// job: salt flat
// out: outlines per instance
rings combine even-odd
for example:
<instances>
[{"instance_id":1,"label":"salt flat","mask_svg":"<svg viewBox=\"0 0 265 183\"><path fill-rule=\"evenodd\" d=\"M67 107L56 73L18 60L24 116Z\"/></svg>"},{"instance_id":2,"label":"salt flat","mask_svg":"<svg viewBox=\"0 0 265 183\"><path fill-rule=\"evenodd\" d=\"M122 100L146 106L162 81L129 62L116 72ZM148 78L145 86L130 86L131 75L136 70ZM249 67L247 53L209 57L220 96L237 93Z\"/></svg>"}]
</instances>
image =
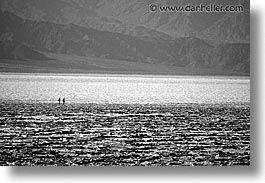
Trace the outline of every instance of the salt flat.
<instances>
[{"instance_id":1,"label":"salt flat","mask_svg":"<svg viewBox=\"0 0 265 183\"><path fill-rule=\"evenodd\" d=\"M128 166L139 165L185 165L189 166L198 165L216 165L220 166L231 165L250 165L250 103L204 104L95 104L91 103L59 105L54 103L30 103L1 101L0 106L0 152L1 156L0 165L116 165L124 165Z\"/></svg>"}]
</instances>

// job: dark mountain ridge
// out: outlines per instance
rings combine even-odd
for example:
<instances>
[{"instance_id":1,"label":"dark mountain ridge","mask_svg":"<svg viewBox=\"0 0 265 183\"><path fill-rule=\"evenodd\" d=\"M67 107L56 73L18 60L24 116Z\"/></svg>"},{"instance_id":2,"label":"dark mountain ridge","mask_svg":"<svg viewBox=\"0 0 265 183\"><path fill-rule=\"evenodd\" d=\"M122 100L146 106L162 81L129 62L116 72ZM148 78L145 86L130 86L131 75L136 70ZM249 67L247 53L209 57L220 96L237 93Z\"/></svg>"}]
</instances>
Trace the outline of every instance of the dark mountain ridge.
<instances>
[{"instance_id":1,"label":"dark mountain ridge","mask_svg":"<svg viewBox=\"0 0 265 183\"><path fill-rule=\"evenodd\" d=\"M136 37L123 34L105 31L101 31L72 24L66 25L43 21L38 22L31 20L23 19L9 12L0 12L0 19L1 24L0 29L0 33L2 37L12 37L12 41L16 44L21 44L34 51L34 53L47 52L62 54L74 55L106 59L124 60L132 62L156 64L189 68L216 69L240 73L243 75L249 74L249 43L244 43L210 44L208 41L194 37L187 37L177 38L173 40L162 39L153 37ZM10 52L14 51L11 48Z\"/></svg>"},{"instance_id":2,"label":"dark mountain ridge","mask_svg":"<svg viewBox=\"0 0 265 183\"><path fill-rule=\"evenodd\" d=\"M150 0L146 1L138 0L90 0L88 1L80 0L1 0L0 5L2 10L9 11L23 18L38 21L47 21L59 24L74 24L93 29L125 34L137 37L153 37L167 39L192 36L200 37L202 39L209 39L217 42L244 43L249 42L250 26L249 9L250 5L249 0ZM201 4L206 5L210 4L225 5L239 5L243 6L244 11L239 13L233 13L229 12L225 13L215 12L211 13L197 12L188 13L182 12L150 12L149 8L151 4L168 6L185 5L197 5Z\"/></svg>"}]
</instances>

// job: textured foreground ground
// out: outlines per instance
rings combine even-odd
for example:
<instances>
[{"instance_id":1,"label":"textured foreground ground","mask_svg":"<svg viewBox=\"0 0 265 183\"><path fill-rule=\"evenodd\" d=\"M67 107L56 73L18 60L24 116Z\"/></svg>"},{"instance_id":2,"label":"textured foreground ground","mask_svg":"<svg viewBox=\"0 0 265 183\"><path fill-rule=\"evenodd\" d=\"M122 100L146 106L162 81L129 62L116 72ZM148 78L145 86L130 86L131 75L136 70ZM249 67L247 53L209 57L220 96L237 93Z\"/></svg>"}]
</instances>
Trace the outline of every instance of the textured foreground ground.
<instances>
[{"instance_id":1,"label":"textured foreground ground","mask_svg":"<svg viewBox=\"0 0 265 183\"><path fill-rule=\"evenodd\" d=\"M250 109L249 104L232 104L214 105L192 104L154 105L74 104L63 106L56 104L36 104L22 103L0 102L0 165L116 165L221 165L250 165Z\"/></svg>"}]
</instances>

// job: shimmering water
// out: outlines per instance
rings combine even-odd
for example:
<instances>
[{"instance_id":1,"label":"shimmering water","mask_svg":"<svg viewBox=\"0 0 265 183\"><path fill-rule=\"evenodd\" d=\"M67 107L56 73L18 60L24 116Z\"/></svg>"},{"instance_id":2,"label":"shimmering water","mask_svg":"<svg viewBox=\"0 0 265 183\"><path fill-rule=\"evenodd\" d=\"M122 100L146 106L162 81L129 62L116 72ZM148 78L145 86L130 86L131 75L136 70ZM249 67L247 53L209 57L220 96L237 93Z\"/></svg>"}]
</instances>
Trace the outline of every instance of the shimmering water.
<instances>
[{"instance_id":1,"label":"shimmering water","mask_svg":"<svg viewBox=\"0 0 265 183\"><path fill-rule=\"evenodd\" d=\"M250 82L249 77L224 77L202 76L141 76L133 75L129 76L121 75L43 75L40 74L36 75L27 74L25 75L19 74L2 74L0 77L0 100L11 100L39 102L56 102L59 97L66 97L66 102L73 103L105 103L130 104L135 103L144 104L148 103L152 104L175 103L216 103L239 102L250 102Z\"/></svg>"}]
</instances>

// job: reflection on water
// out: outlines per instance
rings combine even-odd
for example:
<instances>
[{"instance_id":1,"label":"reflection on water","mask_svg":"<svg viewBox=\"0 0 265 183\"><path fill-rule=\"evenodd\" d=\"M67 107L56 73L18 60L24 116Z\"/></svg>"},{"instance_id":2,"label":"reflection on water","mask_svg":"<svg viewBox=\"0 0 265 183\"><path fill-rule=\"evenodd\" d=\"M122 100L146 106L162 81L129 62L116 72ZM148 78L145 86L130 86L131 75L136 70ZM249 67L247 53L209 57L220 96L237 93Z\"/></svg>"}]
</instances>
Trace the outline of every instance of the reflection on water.
<instances>
[{"instance_id":1,"label":"reflection on water","mask_svg":"<svg viewBox=\"0 0 265 183\"><path fill-rule=\"evenodd\" d=\"M139 103L143 104L148 103L216 103L239 102L250 102L250 82L248 77L227 77L193 76L135 76L113 75L42 75L2 74L0 77L0 99L5 100L17 100L39 102L56 102L59 97L65 97L68 102L87 103L121 103L126 104L135 103Z\"/></svg>"}]
</instances>

